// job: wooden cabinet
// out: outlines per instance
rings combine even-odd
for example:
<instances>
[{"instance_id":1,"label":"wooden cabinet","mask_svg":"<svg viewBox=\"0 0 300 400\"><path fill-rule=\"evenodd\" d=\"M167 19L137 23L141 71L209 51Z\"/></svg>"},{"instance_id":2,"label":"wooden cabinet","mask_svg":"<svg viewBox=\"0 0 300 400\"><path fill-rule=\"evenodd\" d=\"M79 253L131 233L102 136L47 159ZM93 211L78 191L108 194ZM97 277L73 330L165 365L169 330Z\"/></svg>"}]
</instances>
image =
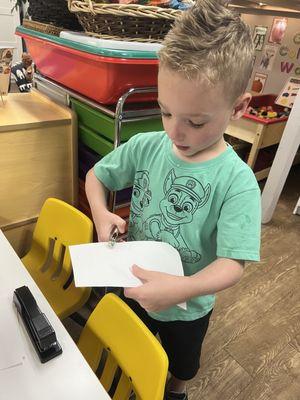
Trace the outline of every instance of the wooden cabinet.
<instances>
[{"instance_id":1,"label":"wooden cabinet","mask_svg":"<svg viewBox=\"0 0 300 400\"><path fill-rule=\"evenodd\" d=\"M19 93L9 94L4 105L0 103L0 227L20 256L23 254L29 242L28 237L31 233L42 205L47 197L56 197L73 204L77 201L77 133L76 118L71 110L55 103L44 95L36 91L30 93Z\"/></svg>"}]
</instances>

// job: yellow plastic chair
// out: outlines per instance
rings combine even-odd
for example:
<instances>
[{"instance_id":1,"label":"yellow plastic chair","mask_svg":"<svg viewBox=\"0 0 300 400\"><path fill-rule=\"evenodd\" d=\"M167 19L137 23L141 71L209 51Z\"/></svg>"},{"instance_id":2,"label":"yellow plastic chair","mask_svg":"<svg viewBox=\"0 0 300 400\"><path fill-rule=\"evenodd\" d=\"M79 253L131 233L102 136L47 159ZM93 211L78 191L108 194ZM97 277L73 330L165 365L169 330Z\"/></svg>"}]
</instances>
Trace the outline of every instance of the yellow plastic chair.
<instances>
[{"instance_id":1,"label":"yellow plastic chair","mask_svg":"<svg viewBox=\"0 0 300 400\"><path fill-rule=\"evenodd\" d=\"M78 347L108 393L112 396L113 400L128 400L133 391L137 400L163 400L168 368L168 358L160 343L130 308L116 294L110 293L102 298L90 316L79 338ZM112 386L116 390L111 393Z\"/></svg>"},{"instance_id":2,"label":"yellow plastic chair","mask_svg":"<svg viewBox=\"0 0 300 400\"><path fill-rule=\"evenodd\" d=\"M53 198L48 198L43 205L34 230L32 244L30 250L21 260L47 299L59 318L63 319L79 310L85 304L89 297L91 292L91 288L78 288L74 286L73 274L68 246L92 242L93 232L93 225L91 220L77 209L61 200Z\"/></svg>"}]
</instances>

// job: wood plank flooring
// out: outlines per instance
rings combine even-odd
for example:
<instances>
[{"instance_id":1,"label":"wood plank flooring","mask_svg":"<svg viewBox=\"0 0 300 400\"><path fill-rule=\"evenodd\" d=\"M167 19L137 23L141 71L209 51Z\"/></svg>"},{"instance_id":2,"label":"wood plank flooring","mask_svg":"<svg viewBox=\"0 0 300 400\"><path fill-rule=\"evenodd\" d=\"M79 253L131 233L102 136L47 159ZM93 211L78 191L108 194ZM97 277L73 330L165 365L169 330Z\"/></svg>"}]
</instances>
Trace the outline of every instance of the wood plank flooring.
<instances>
[{"instance_id":1,"label":"wood plank flooring","mask_svg":"<svg viewBox=\"0 0 300 400\"><path fill-rule=\"evenodd\" d=\"M201 368L198 374L189 384L189 400L300 400L300 216L293 215L292 211L300 194L300 166L292 170L271 222L262 228L261 263L248 263L241 283L219 294L201 357Z\"/></svg>"}]
</instances>

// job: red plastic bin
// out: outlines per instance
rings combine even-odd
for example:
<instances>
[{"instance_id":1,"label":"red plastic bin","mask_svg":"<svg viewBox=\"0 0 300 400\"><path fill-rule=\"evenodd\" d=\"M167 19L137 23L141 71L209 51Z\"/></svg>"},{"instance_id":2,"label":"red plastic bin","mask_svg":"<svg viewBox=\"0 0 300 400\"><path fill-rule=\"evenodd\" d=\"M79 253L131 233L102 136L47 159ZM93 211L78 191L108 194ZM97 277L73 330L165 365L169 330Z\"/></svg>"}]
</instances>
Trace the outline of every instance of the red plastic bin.
<instances>
[{"instance_id":1,"label":"red plastic bin","mask_svg":"<svg viewBox=\"0 0 300 400\"><path fill-rule=\"evenodd\" d=\"M131 88L144 87L157 87L158 59L123 58L109 57L82 51L56 43L52 40L47 40L24 33L18 29L15 33L20 36L25 40L28 51L31 55L40 73L65 86L66 87L100 103L105 104L115 104L121 96ZM157 93L148 93L129 96L127 102L152 101L157 98Z\"/></svg>"},{"instance_id":2,"label":"red plastic bin","mask_svg":"<svg viewBox=\"0 0 300 400\"><path fill-rule=\"evenodd\" d=\"M272 106L274 111L279 112L283 112L285 108L281 106L276 104L275 101L277 97L277 95L273 94L267 94L265 95L253 96L251 100L249 105L254 108L257 108L265 106ZM246 112L243 116L243 118L245 118L261 123L265 125L268 125L280 122L286 121L289 117L273 118L271 119L263 118L250 114Z\"/></svg>"}]
</instances>

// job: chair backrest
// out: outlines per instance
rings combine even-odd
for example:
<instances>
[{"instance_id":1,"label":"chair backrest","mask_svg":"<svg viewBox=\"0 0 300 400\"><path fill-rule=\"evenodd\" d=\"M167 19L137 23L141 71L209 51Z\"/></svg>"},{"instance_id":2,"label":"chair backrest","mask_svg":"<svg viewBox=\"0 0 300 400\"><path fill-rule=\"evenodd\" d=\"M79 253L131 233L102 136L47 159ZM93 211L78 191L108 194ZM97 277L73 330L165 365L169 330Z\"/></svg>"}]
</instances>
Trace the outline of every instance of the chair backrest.
<instances>
[{"instance_id":1,"label":"chair backrest","mask_svg":"<svg viewBox=\"0 0 300 400\"><path fill-rule=\"evenodd\" d=\"M32 247L31 251L39 253L43 253L44 265L40 267L45 270L50 269L53 274L58 276L63 285L69 280L72 272L70 256L68 248L69 245L88 243L92 242L93 234L93 226L92 222L88 217L78 210L64 201L54 198L48 198L45 202L41 210L33 235Z\"/></svg>"},{"instance_id":2,"label":"chair backrest","mask_svg":"<svg viewBox=\"0 0 300 400\"><path fill-rule=\"evenodd\" d=\"M90 316L79 338L78 346L84 356L91 367L96 373L105 389L109 392L113 385L115 389L112 398L116 400L123 400L128 399L132 389L136 395L136 399L149 400L162 400L168 371L168 358L160 343L130 308L116 294L110 293L102 298Z\"/></svg>"}]
</instances>

